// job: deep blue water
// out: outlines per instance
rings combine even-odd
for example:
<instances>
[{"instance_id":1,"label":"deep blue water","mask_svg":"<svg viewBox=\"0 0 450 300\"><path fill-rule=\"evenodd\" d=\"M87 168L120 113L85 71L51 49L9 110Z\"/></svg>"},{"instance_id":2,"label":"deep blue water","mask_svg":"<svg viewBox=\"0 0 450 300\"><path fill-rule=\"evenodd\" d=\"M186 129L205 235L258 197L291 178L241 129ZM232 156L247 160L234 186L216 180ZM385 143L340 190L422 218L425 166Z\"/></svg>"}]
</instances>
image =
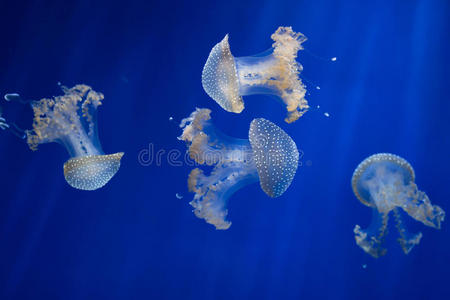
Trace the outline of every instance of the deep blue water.
<instances>
[{"instance_id":1,"label":"deep blue water","mask_svg":"<svg viewBox=\"0 0 450 300\"><path fill-rule=\"evenodd\" d=\"M368 226L372 212L355 199L349 182L354 169L367 156L380 152L391 152L406 158L414 166L418 187L427 193L433 203L450 213L450 79L450 1L238 1L15 1L0 1L0 93L17 92L25 97L37 99L59 94L58 82L68 86L83 82L105 94L104 105L99 108L99 134L105 153L125 152L120 170L105 188L91 192L75 190L64 182L62 166L69 156L59 144L42 144L37 152L30 151L24 142L5 132L0 132L1 199L0 204L0 299L434 299L450 299L450 232L447 220L440 231L412 222L411 229L423 231L423 240L409 255L404 255L395 240L395 230L391 230L387 255L378 259L371 258L354 243L353 230L354 225ZM279 125L291 135L301 150L301 164L291 186L281 198L270 199L256 183L239 191L229 201L229 218L233 224L228 231L219 231L192 215L186 183L190 167L168 165L166 153L172 149L185 150L185 145L175 138L180 134L178 122L196 107L211 108L215 125L231 136L246 138L250 120L262 116ZM271 98L260 96L246 97L246 108L242 114L227 113L205 94L201 85L201 71L211 48L229 32L232 54L239 56L255 54L271 47L270 35L281 25L291 26L309 37L299 57L310 93L308 99L313 109L292 125L284 124L285 109ZM31 127L31 110L23 105L5 106L5 116L26 128ZM165 151L160 164L140 165L137 154L150 146ZM336 55L337 62L326 60ZM185 197L177 200L176 193Z\"/></svg>"}]
</instances>

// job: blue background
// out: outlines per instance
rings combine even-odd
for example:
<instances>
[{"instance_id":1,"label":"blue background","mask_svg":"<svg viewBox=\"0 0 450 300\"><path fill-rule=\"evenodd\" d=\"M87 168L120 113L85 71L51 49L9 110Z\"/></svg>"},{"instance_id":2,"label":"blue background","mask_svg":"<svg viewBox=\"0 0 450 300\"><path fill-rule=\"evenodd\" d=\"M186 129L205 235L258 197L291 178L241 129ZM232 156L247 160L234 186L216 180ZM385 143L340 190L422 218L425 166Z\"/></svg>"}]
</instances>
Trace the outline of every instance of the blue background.
<instances>
[{"instance_id":1,"label":"blue background","mask_svg":"<svg viewBox=\"0 0 450 300\"><path fill-rule=\"evenodd\" d=\"M164 1L36 1L0 1L0 93L17 92L27 98L37 99L60 94L57 82L70 86L82 82L105 94L104 105L99 108L99 134L105 153L125 152L121 169L105 188L90 193L73 189L64 182L62 166L69 156L59 144L40 145L38 152L31 152L24 143L6 132L0 132L0 299L404 299L450 299L450 232L447 220L439 231L411 221L410 229L423 231L423 240L409 255L404 255L395 240L396 230L392 228L386 256L376 260L364 253L355 243L352 231L356 223L365 228L370 223L371 211L356 200L351 190L350 179L354 168L367 156L380 152L391 152L406 158L415 167L418 187L427 193L433 203L450 213L450 100L450 39L450 1ZM211 107L214 123L230 136L246 138L249 122L256 117L264 117L278 124L291 135L302 152L301 164L291 186L281 198L268 198L256 183L232 195L229 205L229 218L233 223L228 231L219 231L194 216L188 203L192 197L187 191L186 180L191 167L167 164L167 152L172 149L185 150L185 145L175 138L180 134L178 122L196 107ZM200 79L202 68L211 48L229 32L232 54L242 56L258 53L271 46L270 35L281 25L291 26L309 37L298 59L304 66L303 76L310 92L308 99L313 109L292 125L284 124L285 110L280 104L265 96L245 97L246 108L242 114L226 113L203 92ZM25 106L7 105L4 116L26 128L31 127L31 110ZM151 145L157 150L166 150L160 165L141 166L137 154ZM175 192L185 196L177 200ZM336 55L337 62L328 61Z\"/></svg>"}]
</instances>

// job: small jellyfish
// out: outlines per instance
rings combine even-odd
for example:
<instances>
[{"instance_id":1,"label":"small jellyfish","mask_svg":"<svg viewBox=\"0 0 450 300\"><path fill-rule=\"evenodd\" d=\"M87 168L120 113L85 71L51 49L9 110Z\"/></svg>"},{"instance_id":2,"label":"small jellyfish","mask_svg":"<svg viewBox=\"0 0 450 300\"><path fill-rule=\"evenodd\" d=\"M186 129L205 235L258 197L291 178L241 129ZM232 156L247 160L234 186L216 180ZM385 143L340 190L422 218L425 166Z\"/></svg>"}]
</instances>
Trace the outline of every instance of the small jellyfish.
<instances>
[{"instance_id":1,"label":"small jellyfish","mask_svg":"<svg viewBox=\"0 0 450 300\"><path fill-rule=\"evenodd\" d=\"M103 186L113 177L120 167L120 162L123 152L105 155L98 139L96 114L98 106L102 104L103 94L96 92L86 85L77 85L72 88L62 87L64 95L37 101L25 101L17 93L5 95L5 100L31 104L34 114L33 129L23 131L12 123L18 132L22 132L23 136L32 150L36 150L39 144L54 142L58 142L66 148L71 158L65 162L63 169L65 178L69 185L75 188L83 190L95 190Z\"/></svg>"},{"instance_id":2,"label":"small jellyfish","mask_svg":"<svg viewBox=\"0 0 450 300\"><path fill-rule=\"evenodd\" d=\"M286 106L287 112L286 122L290 123L295 121L305 113L309 107L305 97L306 89L299 76L303 68L296 60L297 52L303 49L302 44L307 39L303 34L294 32L291 27L279 27L271 37L274 42L271 49L259 55L243 57L232 57L228 40L228 35L219 43L214 46L210 53L202 73L202 85L207 94L212 98L224 109L229 112L240 113L245 108L242 96L256 94L264 94L273 95L280 99Z\"/></svg>"},{"instance_id":3,"label":"small jellyfish","mask_svg":"<svg viewBox=\"0 0 450 300\"><path fill-rule=\"evenodd\" d=\"M355 170L352 179L352 186L354 194L363 204L372 208L373 215L371 224L368 229L363 229L357 224L354 229L356 243L366 252L376 258L385 254L386 250L382 246L387 229L390 214L393 213L399 236L398 241L406 255L412 248L419 243L422 236L420 232L416 234L409 233L402 222L401 213L404 212L417 221L439 230L446 213L438 206L432 205L426 194L418 189L415 183L415 174L411 165L404 159L396 155L385 153L379 153L371 156L364 160Z\"/></svg>"},{"instance_id":4,"label":"small jellyfish","mask_svg":"<svg viewBox=\"0 0 450 300\"><path fill-rule=\"evenodd\" d=\"M248 140L229 137L214 128L210 120L210 109L197 109L189 117L182 120L180 127L184 130L179 139L187 143L189 157L199 164L213 166L211 173L207 176L198 168L193 169L188 176L188 187L191 192L195 193L194 198L190 203L196 216L213 225L218 229L225 230L229 228L232 223L225 219L228 213L227 206L228 199L234 192L247 185L259 181L262 190L271 197L280 197L290 185L297 170L299 154L295 143L283 130L268 120L261 118L254 119L250 124Z\"/></svg>"}]
</instances>

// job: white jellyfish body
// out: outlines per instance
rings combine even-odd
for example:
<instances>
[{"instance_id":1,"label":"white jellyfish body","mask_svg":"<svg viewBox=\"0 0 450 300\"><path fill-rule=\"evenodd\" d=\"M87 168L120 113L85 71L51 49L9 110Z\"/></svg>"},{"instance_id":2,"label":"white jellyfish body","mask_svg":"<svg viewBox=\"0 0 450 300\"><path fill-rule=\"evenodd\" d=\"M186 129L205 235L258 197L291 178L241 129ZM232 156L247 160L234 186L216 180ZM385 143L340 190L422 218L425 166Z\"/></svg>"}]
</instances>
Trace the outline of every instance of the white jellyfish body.
<instances>
[{"instance_id":1,"label":"white jellyfish body","mask_svg":"<svg viewBox=\"0 0 450 300\"><path fill-rule=\"evenodd\" d=\"M305 113L309 107L305 97L306 90L299 76L303 68L296 60L297 52L303 49L302 44L307 39L303 34L294 32L291 27L279 27L271 37L274 42L272 48L263 55L243 57L233 57L228 40L228 35L212 49L202 72L202 85L207 94L212 98L224 109L230 112L239 113L245 108L242 96L254 94L267 94L279 97L286 106L287 114L285 121L289 123L295 121Z\"/></svg>"},{"instance_id":2,"label":"white jellyfish body","mask_svg":"<svg viewBox=\"0 0 450 300\"><path fill-rule=\"evenodd\" d=\"M405 160L397 155L386 153L379 153L371 156L364 160L355 170L352 179L352 187L354 193L361 203L374 209L373 210L372 223L367 229L363 229L357 224L354 229L356 243L366 252L376 258L385 254L386 250L382 245L386 234L390 214L393 214L399 235L398 241L406 255L412 248L419 243L422 236L420 232L416 234L409 233L402 222L401 215L402 211L414 219L428 226L438 229L445 216L445 212L438 206L432 205L426 194L418 189L415 183L415 174L411 165Z\"/></svg>"},{"instance_id":3,"label":"white jellyfish body","mask_svg":"<svg viewBox=\"0 0 450 300\"><path fill-rule=\"evenodd\" d=\"M244 186L259 181L264 192L271 197L277 197L282 195L290 185L297 170L299 155L297 148L293 140L280 128L271 122L261 118L254 119L250 124L249 139L240 139L228 137L214 128L210 121L210 109L197 109L187 118L182 120L180 127L184 129L182 134L179 138L187 143L189 156L201 165L215 166L209 175L205 175L201 169L196 168L191 171L188 178L188 186L190 191L195 193L194 198L190 203L194 209L195 215L218 228L224 230L229 228L232 223L226 219L228 213L227 206L228 198L235 192Z\"/></svg>"},{"instance_id":4,"label":"white jellyfish body","mask_svg":"<svg viewBox=\"0 0 450 300\"><path fill-rule=\"evenodd\" d=\"M105 185L118 171L123 152L105 155L98 139L96 114L98 106L102 104L103 94L96 92L86 85L77 85L71 88L62 87L64 95L37 101L25 101L17 94L6 94L5 101L17 101L21 103L30 103L34 113L33 129L24 131L29 147L36 151L39 144L57 142L65 146L71 158L65 163L63 169L65 178L68 184L75 188L83 190L95 190Z\"/></svg>"}]
</instances>

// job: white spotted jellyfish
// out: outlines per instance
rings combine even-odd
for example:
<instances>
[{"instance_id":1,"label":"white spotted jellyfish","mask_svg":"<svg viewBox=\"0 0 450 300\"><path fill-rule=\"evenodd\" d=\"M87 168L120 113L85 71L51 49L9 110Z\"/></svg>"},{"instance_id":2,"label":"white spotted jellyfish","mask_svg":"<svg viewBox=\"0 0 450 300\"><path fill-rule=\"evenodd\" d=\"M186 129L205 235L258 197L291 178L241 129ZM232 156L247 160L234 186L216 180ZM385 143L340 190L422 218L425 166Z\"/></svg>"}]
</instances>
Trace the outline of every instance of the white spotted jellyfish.
<instances>
[{"instance_id":1,"label":"white spotted jellyfish","mask_svg":"<svg viewBox=\"0 0 450 300\"><path fill-rule=\"evenodd\" d=\"M296 61L298 51L303 49L302 44L307 39L303 34L294 32L291 27L279 27L271 37L274 42L271 49L259 55L240 57L234 57L231 52L227 34L221 42L214 46L210 53L202 73L202 84L206 93L212 98L224 109L229 112L240 113L244 108L243 96L255 94L263 94L276 96L286 106L287 112L286 122L290 123L295 121L305 113L309 107L305 97L306 89L299 76L303 68L301 64Z\"/></svg>"},{"instance_id":2,"label":"white spotted jellyfish","mask_svg":"<svg viewBox=\"0 0 450 300\"><path fill-rule=\"evenodd\" d=\"M103 151L98 137L97 126L97 109L104 98L103 94L94 91L90 86L80 84L70 88L62 87L64 95L37 101L22 99L19 94L14 93L5 95L4 100L30 104L34 112L33 129L23 131L13 123L7 123L4 118L0 119L0 128L12 130L14 134L27 140L30 149L36 150L39 144L54 142L58 142L66 148L70 156L69 160L65 162L63 169L65 179L70 186L82 190L95 190L106 185L119 169L123 152L105 155Z\"/></svg>"},{"instance_id":3,"label":"white spotted jellyfish","mask_svg":"<svg viewBox=\"0 0 450 300\"><path fill-rule=\"evenodd\" d=\"M432 205L428 197L424 192L420 191L415 183L415 174L411 165L404 159L396 155L387 153L381 153L370 156L360 163L353 173L352 182L353 192L361 203L372 208L373 215L371 224L367 229L363 229L357 224L354 229L356 243L367 253L376 258L385 255L387 250L382 247L387 231L389 216L393 214L399 235L398 241L404 253L408 254L413 247L419 243L422 236L420 232L416 234L409 233L403 224L401 215L405 213L417 221L439 230L446 213L438 206Z\"/></svg>"},{"instance_id":4,"label":"white spotted jellyfish","mask_svg":"<svg viewBox=\"0 0 450 300\"><path fill-rule=\"evenodd\" d=\"M251 122L248 135L249 139L232 138L215 129L210 120L210 109L197 109L187 118L183 119L180 125L183 131L179 139L187 143L189 157L201 165L214 166L209 175L205 175L202 169L196 168L191 171L188 177L188 189L195 194L190 204L193 208L196 216L215 226L216 229L225 230L231 226L231 222L226 219L228 213L227 206L228 200L233 193L245 186L259 181L262 190L270 197L279 197L285 192L292 182L298 166L299 154L295 142L279 127L266 119L260 118L255 119Z\"/></svg>"}]
</instances>

